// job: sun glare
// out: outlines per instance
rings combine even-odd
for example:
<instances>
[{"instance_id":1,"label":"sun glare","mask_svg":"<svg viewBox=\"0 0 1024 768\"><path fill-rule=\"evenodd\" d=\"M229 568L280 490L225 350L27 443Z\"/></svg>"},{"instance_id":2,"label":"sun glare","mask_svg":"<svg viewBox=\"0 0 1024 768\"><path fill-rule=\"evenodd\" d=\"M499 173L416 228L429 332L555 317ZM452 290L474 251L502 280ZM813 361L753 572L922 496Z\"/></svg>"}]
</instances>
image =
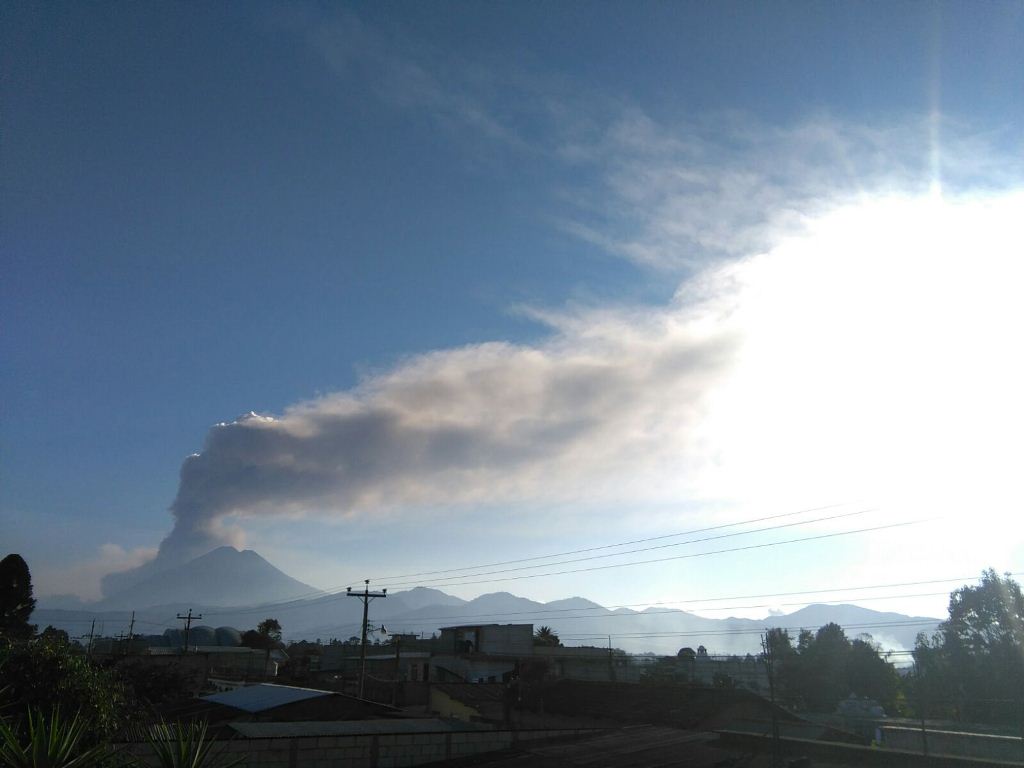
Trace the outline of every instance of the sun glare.
<instances>
[{"instance_id":1,"label":"sun glare","mask_svg":"<svg viewBox=\"0 0 1024 768\"><path fill-rule=\"evenodd\" d=\"M735 318L746 341L731 379L715 402L711 429L721 449L720 483L751 498L798 499L870 498L903 515L970 515L974 523L1007 521L1019 512L1021 496L1015 465L1022 425L1021 393L1024 385L1019 335L1024 325L1024 304L1018 295L1022 281L1024 192L958 199L890 196L833 211L812 223L807 232L747 261L740 269L741 293Z\"/></svg>"}]
</instances>

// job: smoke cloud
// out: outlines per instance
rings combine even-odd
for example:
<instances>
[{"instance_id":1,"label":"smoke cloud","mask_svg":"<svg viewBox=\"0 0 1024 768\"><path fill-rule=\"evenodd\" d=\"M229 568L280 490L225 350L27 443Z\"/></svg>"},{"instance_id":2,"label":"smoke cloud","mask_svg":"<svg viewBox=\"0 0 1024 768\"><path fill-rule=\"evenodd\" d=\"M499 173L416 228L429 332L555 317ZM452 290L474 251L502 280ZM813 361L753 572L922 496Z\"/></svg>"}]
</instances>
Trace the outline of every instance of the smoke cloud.
<instances>
[{"instance_id":1,"label":"smoke cloud","mask_svg":"<svg viewBox=\"0 0 1024 768\"><path fill-rule=\"evenodd\" d=\"M727 366L735 342L723 317L729 308L690 296L659 312L593 311L543 319L553 326L548 342L536 346L490 343L420 355L364 381L354 389L294 405L279 416L251 414L211 427L201 451L183 461L178 492L170 508L175 522L154 560L135 571L109 575L103 585L108 596L148 575L226 543L240 544L231 518L271 515L336 517L430 507L632 494L641 497L667 482L685 482L682 467L703 408L703 397Z\"/></svg>"}]
</instances>

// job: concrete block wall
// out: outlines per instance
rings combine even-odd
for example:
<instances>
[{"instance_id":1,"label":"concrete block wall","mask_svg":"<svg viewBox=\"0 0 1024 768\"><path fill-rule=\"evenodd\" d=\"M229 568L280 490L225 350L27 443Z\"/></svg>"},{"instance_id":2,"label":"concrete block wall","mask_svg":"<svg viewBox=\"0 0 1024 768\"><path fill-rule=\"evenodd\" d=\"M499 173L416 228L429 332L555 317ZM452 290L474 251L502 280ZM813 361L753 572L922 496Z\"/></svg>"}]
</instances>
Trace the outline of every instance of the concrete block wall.
<instances>
[{"instance_id":1,"label":"concrete block wall","mask_svg":"<svg viewBox=\"0 0 1024 768\"><path fill-rule=\"evenodd\" d=\"M516 742L533 742L578 737L593 730L534 730L526 731L492 730L457 732L441 732L284 738L238 739L222 742L214 748L222 761L244 756L243 765L250 768L404 768L459 757L508 749ZM129 754L145 759L148 755L148 746L133 744L125 747Z\"/></svg>"}]
</instances>

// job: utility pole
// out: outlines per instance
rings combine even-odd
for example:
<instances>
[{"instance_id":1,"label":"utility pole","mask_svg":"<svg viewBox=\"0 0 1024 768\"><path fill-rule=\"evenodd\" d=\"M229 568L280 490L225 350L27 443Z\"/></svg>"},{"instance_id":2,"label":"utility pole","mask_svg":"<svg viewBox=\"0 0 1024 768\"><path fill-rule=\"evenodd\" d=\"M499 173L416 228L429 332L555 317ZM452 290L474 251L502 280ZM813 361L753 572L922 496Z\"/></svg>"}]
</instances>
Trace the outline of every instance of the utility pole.
<instances>
[{"instance_id":1,"label":"utility pole","mask_svg":"<svg viewBox=\"0 0 1024 768\"><path fill-rule=\"evenodd\" d=\"M87 660L91 660L91 655L93 647L93 643L95 632L95 625L96 621L94 617L91 623L91 627L89 635L89 641L87 649Z\"/></svg>"},{"instance_id":2,"label":"utility pole","mask_svg":"<svg viewBox=\"0 0 1024 768\"><path fill-rule=\"evenodd\" d=\"M185 621L184 634L184 647L183 652L187 654L189 642L188 644L191 625L193 620L200 620L204 617L201 614L197 615L192 615L192 611L191 607L186 615L177 614L177 619Z\"/></svg>"},{"instance_id":3,"label":"utility pole","mask_svg":"<svg viewBox=\"0 0 1024 768\"><path fill-rule=\"evenodd\" d=\"M769 631L767 629L762 638L762 646L764 653L768 675L771 711L772 737L772 768L777 768L781 765L780 746L780 738L775 697L774 656L770 641Z\"/></svg>"},{"instance_id":4,"label":"utility pole","mask_svg":"<svg viewBox=\"0 0 1024 768\"><path fill-rule=\"evenodd\" d=\"M360 661L360 673L358 694L359 698L363 698L366 668L366 652L368 625L368 605L374 598L387 598L387 590L385 589L380 592L369 592L369 579L365 579L364 584L364 589L362 593L352 591L351 587L347 587L347 596L359 598L363 603L363 612Z\"/></svg>"},{"instance_id":5,"label":"utility pole","mask_svg":"<svg viewBox=\"0 0 1024 768\"><path fill-rule=\"evenodd\" d=\"M135 620L135 612L133 609L131 616L130 624L128 632L127 641L125 648L125 656L129 655L130 649L131 644L133 639L133 631Z\"/></svg>"}]
</instances>

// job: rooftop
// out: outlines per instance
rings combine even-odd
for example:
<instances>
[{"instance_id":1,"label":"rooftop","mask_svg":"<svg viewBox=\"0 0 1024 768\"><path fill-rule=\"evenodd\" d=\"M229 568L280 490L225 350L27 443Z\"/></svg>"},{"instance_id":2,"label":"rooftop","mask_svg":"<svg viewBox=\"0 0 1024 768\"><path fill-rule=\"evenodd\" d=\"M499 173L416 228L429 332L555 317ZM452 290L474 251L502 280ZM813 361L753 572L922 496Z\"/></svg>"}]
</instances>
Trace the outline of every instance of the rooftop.
<instances>
[{"instance_id":1,"label":"rooftop","mask_svg":"<svg viewBox=\"0 0 1024 768\"><path fill-rule=\"evenodd\" d=\"M200 697L205 701L219 704L252 713L260 712L296 702L315 698L340 695L330 691L265 683L254 684L232 690Z\"/></svg>"}]
</instances>

